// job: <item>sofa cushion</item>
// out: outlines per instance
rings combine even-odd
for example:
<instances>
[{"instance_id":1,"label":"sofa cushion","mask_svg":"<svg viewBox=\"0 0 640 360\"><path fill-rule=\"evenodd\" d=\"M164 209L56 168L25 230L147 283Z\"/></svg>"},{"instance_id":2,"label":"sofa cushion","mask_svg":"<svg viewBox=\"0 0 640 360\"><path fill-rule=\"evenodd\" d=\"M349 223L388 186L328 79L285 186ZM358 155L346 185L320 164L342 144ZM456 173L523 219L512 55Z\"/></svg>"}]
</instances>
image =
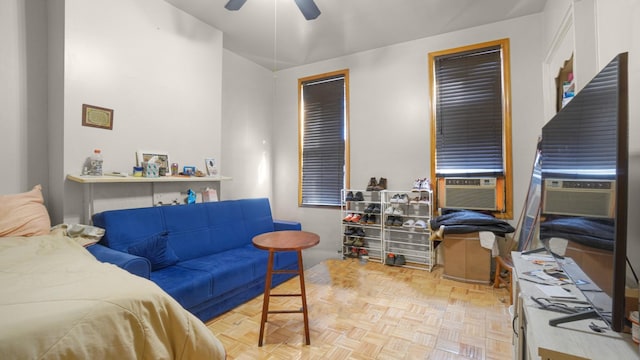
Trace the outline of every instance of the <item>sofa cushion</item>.
<instances>
[{"instance_id":1,"label":"sofa cushion","mask_svg":"<svg viewBox=\"0 0 640 360\"><path fill-rule=\"evenodd\" d=\"M210 272L182 267L180 263L155 271L151 272L150 279L159 286L180 303L183 307L188 308L204 303L212 298L212 277Z\"/></svg>"},{"instance_id":2,"label":"sofa cushion","mask_svg":"<svg viewBox=\"0 0 640 360\"><path fill-rule=\"evenodd\" d=\"M167 235L166 231L155 235L143 240L128 248L128 253L146 258L150 261L152 272L177 263L179 259L174 252L168 245Z\"/></svg>"}]
</instances>

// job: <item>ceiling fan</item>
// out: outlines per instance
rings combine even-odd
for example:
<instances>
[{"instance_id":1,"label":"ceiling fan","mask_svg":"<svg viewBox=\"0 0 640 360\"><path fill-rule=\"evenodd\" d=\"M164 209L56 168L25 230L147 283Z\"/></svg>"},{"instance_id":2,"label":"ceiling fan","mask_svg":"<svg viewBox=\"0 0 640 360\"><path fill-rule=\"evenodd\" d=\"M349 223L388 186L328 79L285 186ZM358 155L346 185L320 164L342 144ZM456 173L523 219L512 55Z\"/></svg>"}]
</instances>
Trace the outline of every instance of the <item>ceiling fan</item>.
<instances>
[{"instance_id":1,"label":"ceiling fan","mask_svg":"<svg viewBox=\"0 0 640 360\"><path fill-rule=\"evenodd\" d=\"M317 18L321 13L319 9L313 0L294 0L300 10L304 16L308 20L312 20ZM225 6L226 9L232 11L239 10L244 4L247 0L229 0Z\"/></svg>"}]
</instances>

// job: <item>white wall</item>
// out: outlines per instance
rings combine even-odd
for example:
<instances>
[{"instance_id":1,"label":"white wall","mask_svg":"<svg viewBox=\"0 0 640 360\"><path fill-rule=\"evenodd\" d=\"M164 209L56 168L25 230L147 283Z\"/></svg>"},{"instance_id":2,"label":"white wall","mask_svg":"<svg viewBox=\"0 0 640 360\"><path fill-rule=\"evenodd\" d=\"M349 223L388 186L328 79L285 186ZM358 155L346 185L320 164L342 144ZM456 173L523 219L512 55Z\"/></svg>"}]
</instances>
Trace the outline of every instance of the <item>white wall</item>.
<instances>
[{"instance_id":1,"label":"white wall","mask_svg":"<svg viewBox=\"0 0 640 360\"><path fill-rule=\"evenodd\" d=\"M99 0L93 1L65 0L64 47L64 158L62 164L54 164L64 169L64 174L81 172L83 161L97 148L102 149L105 171L130 172L135 163L135 154L138 149L169 152L171 162L204 168L204 157L221 158L221 133L222 33L163 1L151 0ZM96 210L137 206L151 206L151 185L124 185L106 184L94 186L97 197ZM108 130L81 126L82 103L114 109L113 130ZM82 186L66 181L64 188L64 222L79 222L82 211ZM224 170L222 160L220 171Z\"/></svg>"},{"instance_id":2,"label":"white wall","mask_svg":"<svg viewBox=\"0 0 640 360\"><path fill-rule=\"evenodd\" d=\"M42 184L46 199L49 191L47 176L49 168L47 158L47 43L46 39L47 29L47 21L46 4L44 0L6 0L0 2L0 42L2 46L0 53L0 118L0 161L4 170L0 182L0 194L16 193L30 190L35 184Z\"/></svg>"},{"instance_id":3,"label":"white wall","mask_svg":"<svg viewBox=\"0 0 640 360\"><path fill-rule=\"evenodd\" d=\"M364 190L370 177L387 177L390 189L401 190L410 189L415 178L428 176L430 165L429 101L427 63L429 52L503 38L510 38L511 54L513 142L514 164L514 214L520 213L530 175L537 138L543 123L541 85L542 38L541 17L534 15L409 42L277 72L273 143L275 212L279 217L302 221L304 229L321 234L321 245L306 251L307 265L323 258L338 256L340 236L340 212L334 209L298 208L297 203L298 173L297 118L297 78L346 68L350 69L351 188Z\"/></svg>"},{"instance_id":4,"label":"white wall","mask_svg":"<svg viewBox=\"0 0 640 360\"><path fill-rule=\"evenodd\" d=\"M232 177L233 181L224 181L221 185L221 199L263 197L272 197L272 128L274 89L274 73L225 49L223 53L222 96L222 154L224 154L224 175Z\"/></svg>"}]
</instances>

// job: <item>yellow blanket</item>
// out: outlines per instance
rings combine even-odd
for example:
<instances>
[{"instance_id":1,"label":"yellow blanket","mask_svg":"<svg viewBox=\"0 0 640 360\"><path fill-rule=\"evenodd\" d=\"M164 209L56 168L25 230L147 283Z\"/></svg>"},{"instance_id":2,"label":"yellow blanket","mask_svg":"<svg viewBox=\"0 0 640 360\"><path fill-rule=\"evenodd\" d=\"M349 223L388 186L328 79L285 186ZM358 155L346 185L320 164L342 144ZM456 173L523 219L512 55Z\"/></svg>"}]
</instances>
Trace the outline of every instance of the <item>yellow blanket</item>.
<instances>
[{"instance_id":1,"label":"yellow blanket","mask_svg":"<svg viewBox=\"0 0 640 360\"><path fill-rule=\"evenodd\" d=\"M114 265L100 263L80 245L70 238L57 234L43 236L0 238L0 359L225 359L224 347L207 327L152 282L132 275Z\"/></svg>"}]
</instances>

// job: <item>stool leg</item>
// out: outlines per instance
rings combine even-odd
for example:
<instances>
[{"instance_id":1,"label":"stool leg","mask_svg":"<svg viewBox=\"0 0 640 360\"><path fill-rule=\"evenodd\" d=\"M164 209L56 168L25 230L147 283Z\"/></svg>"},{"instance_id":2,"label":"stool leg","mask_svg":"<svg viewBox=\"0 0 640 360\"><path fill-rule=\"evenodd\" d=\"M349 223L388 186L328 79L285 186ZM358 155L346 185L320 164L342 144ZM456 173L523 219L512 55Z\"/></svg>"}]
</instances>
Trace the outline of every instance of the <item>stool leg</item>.
<instances>
[{"instance_id":1,"label":"stool leg","mask_svg":"<svg viewBox=\"0 0 640 360\"><path fill-rule=\"evenodd\" d=\"M495 288L499 288L500 282L500 272L502 271L501 267L501 263L500 259L496 257L496 265L495 269L494 282L493 287Z\"/></svg>"},{"instance_id":2,"label":"stool leg","mask_svg":"<svg viewBox=\"0 0 640 360\"><path fill-rule=\"evenodd\" d=\"M264 293L262 314L261 321L259 337L259 342L258 346L261 347L263 343L263 339L265 324L267 320L267 317L269 310L270 291L271 287L273 271L273 265L274 253L273 251L269 251L267 270L267 273L265 283L265 288Z\"/></svg>"},{"instance_id":3,"label":"stool leg","mask_svg":"<svg viewBox=\"0 0 640 360\"><path fill-rule=\"evenodd\" d=\"M310 334L308 320L308 315L306 298L306 294L304 276L304 271L302 254L301 250L297 250L298 262L298 270L300 282L301 294L304 322L306 345L310 345Z\"/></svg>"}]
</instances>

